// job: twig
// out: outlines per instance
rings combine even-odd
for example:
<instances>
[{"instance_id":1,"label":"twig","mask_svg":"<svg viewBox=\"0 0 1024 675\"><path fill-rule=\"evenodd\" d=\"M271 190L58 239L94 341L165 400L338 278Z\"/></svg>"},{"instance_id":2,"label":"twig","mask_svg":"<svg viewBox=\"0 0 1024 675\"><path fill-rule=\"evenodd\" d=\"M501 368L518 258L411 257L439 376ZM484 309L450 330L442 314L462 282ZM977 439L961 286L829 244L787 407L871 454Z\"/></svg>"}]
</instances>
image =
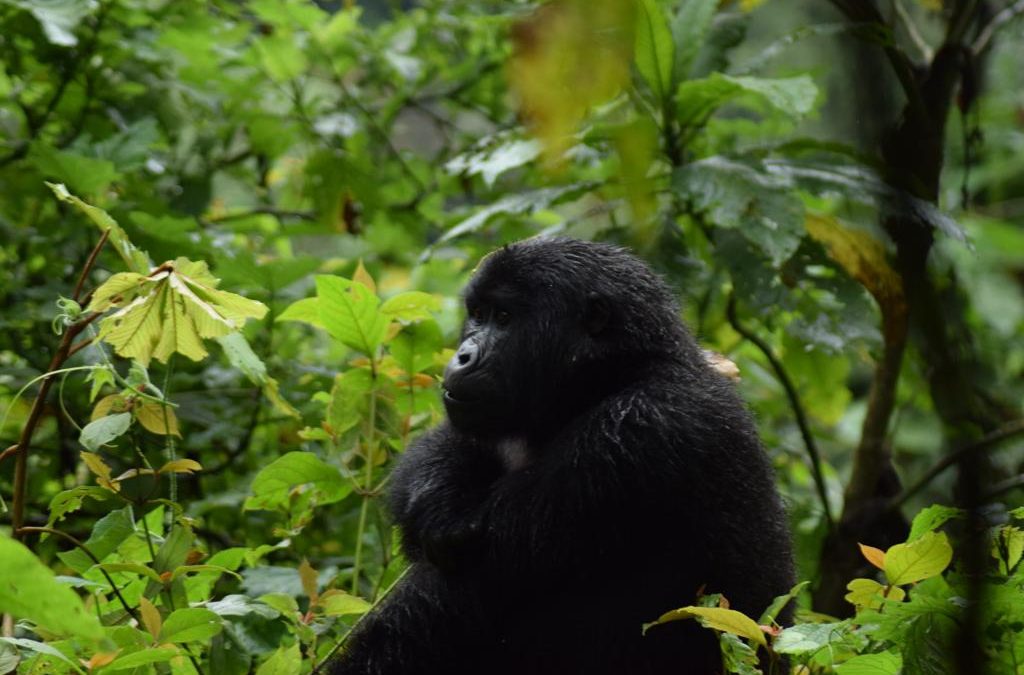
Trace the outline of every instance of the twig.
<instances>
[{"instance_id":1,"label":"twig","mask_svg":"<svg viewBox=\"0 0 1024 675\"><path fill-rule=\"evenodd\" d=\"M91 252L85 263L84 270L88 271L92 269L101 250L109 238L111 229L104 230L99 240ZM73 298L77 303L81 296L84 284L88 275L87 273L80 275L75 287L73 294Z\"/></svg>"},{"instance_id":2,"label":"twig","mask_svg":"<svg viewBox=\"0 0 1024 675\"><path fill-rule=\"evenodd\" d=\"M889 505L890 510L898 508L925 487L941 473L976 452L980 452L991 448L1003 441L1024 432L1024 418L1009 423L991 432L980 439L949 454L942 458L927 471L913 484L892 500Z\"/></svg>"},{"instance_id":3,"label":"twig","mask_svg":"<svg viewBox=\"0 0 1024 675\"><path fill-rule=\"evenodd\" d=\"M917 29L916 25L904 6L901 0L894 0L894 9L899 20L911 41L920 52L925 61L930 63L934 56L934 51L923 38Z\"/></svg>"},{"instance_id":4,"label":"twig","mask_svg":"<svg viewBox=\"0 0 1024 675\"><path fill-rule=\"evenodd\" d=\"M1020 474L1000 482L994 485L985 495L983 499L986 502L993 500L997 497L1009 491L1018 487L1024 487L1024 474Z\"/></svg>"},{"instance_id":5,"label":"twig","mask_svg":"<svg viewBox=\"0 0 1024 675\"><path fill-rule=\"evenodd\" d=\"M28 449L33 435L41 419L47 398L53 381L53 377L46 377L41 383L38 392L14 450L16 457L12 502L11 518L12 528L16 537L20 539L20 533L24 524L24 513L28 475ZM64 334L58 347L52 358L47 372L57 371L67 359L74 339L99 316L98 312L70 326ZM76 288L75 298L77 302L78 295L97 258L99 250L107 242L107 237L103 235L90 254L80 273Z\"/></svg>"},{"instance_id":6,"label":"twig","mask_svg":"<svg viewBox=\"0 0 1024 675\"><path fill-rule=\"evenodd\" d=\"M819 450L811 433L808 421L795 387L781 363L773 353L770 346L762 339L739 322L736 312L735 294L730 294L726 311L728 321L739 334L757 347L768 361L785 391L794 415L812 465L812 473L829 531L833 530L835 525L829 504L825 482L823 475Z\"/></svg>"},{"instance_id":7,"label":"twig","mask_svg":"<svg viewBox=\"0 0 1024 675\"><path fill-rule=\"evenodd\" d=\"M94 563L110 585L112 590L128 614L139 623L139 618L132 607L128 604L114 581L107 571L101 567L101 560L94 554L89 549L86 545L72 535L59 530L48 527L42 527L26 526L19 528L16 532L17 535L23 535L29 533L46 533L63 538L70 542L83 552Z\"/></svg>"},{"instance_id":8,"label":"twig","mask_svg":"<svg viewBox=\"0 0 1024 675\"><path fill-rule=\"evenodd\" d=\"M978 55L988 48L989 43L997 30L1020 14L1024 14L1024 0L1019 0L1016 3L1005 8L996 14L993 18L980 32L971 47L974 54Z\"/></svg>"}]
</instances>

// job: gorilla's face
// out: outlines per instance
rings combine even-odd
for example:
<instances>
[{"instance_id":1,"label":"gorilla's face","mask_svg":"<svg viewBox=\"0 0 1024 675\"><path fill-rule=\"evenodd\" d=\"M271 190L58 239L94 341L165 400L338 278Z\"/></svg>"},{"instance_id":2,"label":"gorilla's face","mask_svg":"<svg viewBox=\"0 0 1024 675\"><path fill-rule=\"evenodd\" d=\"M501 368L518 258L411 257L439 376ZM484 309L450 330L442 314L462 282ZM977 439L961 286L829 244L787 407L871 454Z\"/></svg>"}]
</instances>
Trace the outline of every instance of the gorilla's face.
<instances>
[{"instance_id":1,"label":"gorilla's face","mask_svg":"<svg viewBox=\"0 0 1024 675\"><path fill-rule=\"evenodd\" d=\"M444 399L449 418L456 428L484 435L505 435L536 432L538 425L555 424L572 413L578 402L588 398L594 373L608 371L608 363L625 348L613 325L612 309L616 299L608 290L610 273L599 265L588 267L567 253L567 245L554 246L541 240L531 240L500 249L486 258L465 291L466 318L459 347L445 370ZM588 251L593 258L594 245L589 245Z\"/></svg>"}]
</instances>

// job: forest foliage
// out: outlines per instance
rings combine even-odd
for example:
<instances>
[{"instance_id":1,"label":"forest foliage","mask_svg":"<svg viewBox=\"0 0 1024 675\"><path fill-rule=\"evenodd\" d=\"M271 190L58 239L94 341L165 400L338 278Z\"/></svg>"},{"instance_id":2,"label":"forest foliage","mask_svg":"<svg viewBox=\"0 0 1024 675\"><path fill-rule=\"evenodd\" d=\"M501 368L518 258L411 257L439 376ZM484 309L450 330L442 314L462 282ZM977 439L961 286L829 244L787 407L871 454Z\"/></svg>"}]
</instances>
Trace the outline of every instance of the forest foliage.
<instances>
[{"instance_id":1,"label":"forest foliage","mask_svg":"<svg viewBox=\"0 0 1024 675\"><path fill-rule=\"evenodd\" d=\"M789 510L802 583L758 616L744 616L715 594L683 598L650 623L691 619L718 633L727 672L759 673L758 648L784 656L799 673L1024 673L1024 68L1024 5L1020 2L620 0L362 2L105 0L0 0L0 673L196 673L282 675L317 672L405 569L399 543L382 503L390 469L411 438L443 419L438 382L463 318L459 290L483 255L502 244L535 235L562 235L624 243L650 262L679 293L684 318L703 344L739 368L737 386L754 412ZM774 619L789 601L797 606L795 626L779 626ZM641 560L610 584L644 574Z\"/></svg>"}]
</instances>

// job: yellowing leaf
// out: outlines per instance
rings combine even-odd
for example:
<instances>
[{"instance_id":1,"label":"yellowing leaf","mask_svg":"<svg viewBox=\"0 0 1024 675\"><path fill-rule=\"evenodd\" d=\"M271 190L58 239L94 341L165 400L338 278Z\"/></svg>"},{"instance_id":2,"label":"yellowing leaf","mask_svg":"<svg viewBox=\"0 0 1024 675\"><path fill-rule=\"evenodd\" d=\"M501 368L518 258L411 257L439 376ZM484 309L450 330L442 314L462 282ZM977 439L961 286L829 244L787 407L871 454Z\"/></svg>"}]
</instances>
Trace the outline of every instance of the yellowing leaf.
<instances>
[{"instance_id":1,"label":"yellowing leaf","mask_svg":"<svg viewBox=\"0 0 1024 675\"><path fill-rule=\"evenodd\" d=\"M513 30L514 54L509 63L508 78L518 97L523 116L544 144L546 157L550 164L556 164L571 144L573 135L590 108L613 97L629 82L633 51L636 4L620 0L556 0L542 6L529 18L519 23Z\"/></svg>"},{"instance_id":2,"label":"yellowing leaf","mask_svg":"<svg viewBox=\"0 0 1024 675\"><path fill-rule=\"evenodd\" d=\"M889 265L883 245L869 233L844 227L836 218L808 214L805 221L806 228L811 237L823 244L831 258L844 269L849 276L857 281L869 291L887 316L900 317L907 313L902 282L897 272Z\"/></svg>"},{"instance_id":3,"label":"yellowing leaf","mask_svg":"<svg viewBox=\"0 0 1024 675\"><path fill-rule=\"evenodd\" d=\"M375 295L377 294L377 288L376 283L365 267L361 259L357 262L357 267L352 277L352 281L363 284L368 290Z\"/></svg>"},{"instance_id":4,"label":"yellowing leaf","mask_svg":"<svg viewBox=\"0 0 1024 675\"><path fill-rule=\"evenodd\" d=\"M319 598L318 585L318 572L309 564L308 560L304 558L299 566L298 571L302 587L306 595L310 600L310 605L316 605Z\"/></svg>"},{"instance_id":5,"label":"yellowing leaf","mask_svg":"<svg viewBox=\"0 0 1024 675\"><path fill-rule=\"evenodd\" d=\"M940 574L949 564L952 558L952 548L945 534L933 531L925 534L915 541L890 547L885 556L885 573L890 583L896 585L914 583Z\"/></svg>"},{"instance_id":6,"label":"yellowing leaf","mask_svg":"<svg viewBox=\"0 0 1024 675\"><path fill-rule=\"evenodd\" d=\"M843 597L859 609L866 608L876 609L882 606L885 598L901 602L905 597L905 591L897 586L890 586L887 592L885 586L876 581L869 579L855 579L848 583L847 588L850 592Z\"/></svg>"},{"instance_id":7,"label":"yellowing leaf","mask_svg":"<svg viewBox=\"0 0 1024 675\"><path fill-rule=\"evenodd\" d=\"M95 475L100 478L108 480L111 478L111 469L102 459L99 455L90 452L82 451L80 455L87 468Z\"/></svg>"},{"instance_id":8,"label":"yellowing leaf","mask_svg":"<svg viewBox=\"0 0 1024 675\"><path fill-rule=\"evenodd\" d=\"M162 625L162 619L159 612L153 604L145 597L141 597L139 601L139 606L142 624L155 641L159 636Z\"/></svg>"},{"instance_id":9,"label":"yellowing leaf","mask_svg":"<svg viewBox=\"0 0 1024 675\"><path fill-rule=\"evenodd\" d=\"M767 645L765 634L754 620L742 613L735 610L718 607L706 607L688 606L662 614L654 624L658 624L693 618L697 619L703 626L749 639L762 647Z\"/></svg>"},{"instance_id":10,"label":"yellowing leaf","mask_svg":"<svg viewBox=\"0 0 1024 675\"><path fill-rule=\"evenodd\" d=\"M885 568L885 558L886 554L880 549L863 544L857 543L863 556L873 565L879 569L884 570Z\"/></svg>"},{"instance_id":11,"label":"yellowing leaf","mask_svg":"<svg viewBox=\"0 0 1024 675\"><path fill-rule=\"evenodd\" d=\"M165 363L172 353L178 352L194 360L200 360L208 354L203 344L204 339L222 337L239 330L248 318L262 318L268 310L264 304L216 288L219 281L211 275L205 263L179 258L155 268L146 276L115 275L97 290L89 311L118 310L101 321L99 337L112 345L119 355L135 359L146 366L152 357Z\"/></svg>"},{"instance_id":12,"label":"yellowing leaf","mask_svg":"<svg viewBox=\"0 0 1024 675\"><path fill-rule=\"evenodd\" d=\"M128 402L122 394L113 394L102 398L95 406L90 417L91 422L111 414L116 413L127 412L130 408Z\"/></svg>"},{"instance_id":13,"label":"yellowing leaf","mask_svg":"<svg viewBox=\"0 0 1024 675\"><path fill-rule=\"evenodd\" d=\"M191 459L178 459L167 462L158 469L159 473L166 473L170 472L181 473L191 473L203 470L200 463Z\"/></svg>"},{"instance_id":14,"label":"yellowing leaf","mask_svg":"<svg viewBox=\"0 0 1024 675\"><path fill-rule=\"evenodd\" d=\"M160 435L173 435L181 437L177 418L173 408L168 405L163 405L154 401L147 400L135 408L135 417L143 427L152 433Z\"/></svg>"}]
</instances>

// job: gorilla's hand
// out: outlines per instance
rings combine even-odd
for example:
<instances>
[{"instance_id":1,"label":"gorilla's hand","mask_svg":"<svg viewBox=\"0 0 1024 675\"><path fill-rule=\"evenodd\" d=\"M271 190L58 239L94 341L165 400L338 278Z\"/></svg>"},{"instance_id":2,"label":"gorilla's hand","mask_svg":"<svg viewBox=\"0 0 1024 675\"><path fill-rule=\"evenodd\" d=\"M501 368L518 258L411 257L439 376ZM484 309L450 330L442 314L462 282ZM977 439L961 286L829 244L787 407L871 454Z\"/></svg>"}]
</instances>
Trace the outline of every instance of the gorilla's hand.
<instances>
[{"instance_id":1,"label":"gorilla's hand","mask_svg":"<svg viewBox=\"0 0 1024 675\"><path fill-rule=\"evenodd\" d=\"M461 435L444 425L425 435L408 450L402 462L393 473L390 494L391 511L403 534L403 547L410 560L425 560L446 571L456 571L477 558L482 545L484 511L482 507L493 483L501 474L500 464Z\"/></svg>"}]
</instances>

